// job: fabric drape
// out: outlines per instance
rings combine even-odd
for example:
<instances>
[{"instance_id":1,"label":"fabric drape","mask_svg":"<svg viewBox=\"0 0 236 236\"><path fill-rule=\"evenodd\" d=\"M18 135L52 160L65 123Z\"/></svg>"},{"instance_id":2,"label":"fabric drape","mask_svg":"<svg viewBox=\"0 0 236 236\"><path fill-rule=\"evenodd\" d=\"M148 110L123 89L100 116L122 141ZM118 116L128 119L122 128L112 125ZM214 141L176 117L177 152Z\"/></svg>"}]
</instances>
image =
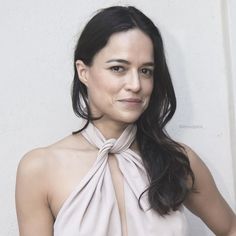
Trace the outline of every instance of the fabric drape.
<instances>
[{"instance_id":1,"label":"fabric drape","mask_svg":"<svg viewBox=\"0 0 236 236\"><path fill-rule=\"evenodd\" d=\"M109 153L114 154L117 159L119 168L123 176L124 186L124 194L128 236L152 236L156 235L165 236L183 236L187 235L187 226L185 216L182 208L164 217L159 216L155 211L151 209L148 201L147 194L144 194L140 202L143 209L142 211L138 204L139 197L149 184L148 177L141 158L138 154L131 150L130 147L136 137L136 125L128 125L127 127L118 139L105 139L101 132L91 123L82 132L83 137L92 145L98 148L98 155L91 168L68 198L64 203L57 216L54 226L54 235L57 236L122 236L122 229L118 206L110 170L108 163Z\"/></svg>"}]
</instances>

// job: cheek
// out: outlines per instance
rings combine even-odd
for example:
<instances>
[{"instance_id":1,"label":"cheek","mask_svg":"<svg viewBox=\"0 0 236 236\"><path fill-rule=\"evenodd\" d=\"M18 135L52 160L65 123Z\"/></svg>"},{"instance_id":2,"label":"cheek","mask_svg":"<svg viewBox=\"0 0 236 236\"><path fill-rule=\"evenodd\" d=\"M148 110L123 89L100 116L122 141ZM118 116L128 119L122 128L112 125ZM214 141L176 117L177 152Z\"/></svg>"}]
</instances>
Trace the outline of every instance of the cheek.
<instances>
[{"instance_id":1,"label":"cheek","mask_svg":"<svg viewBox=\"0 0 236 236\"><path fill-rule=\"evenodd\" d=\"M143 86L145 95L147 96L151 96L153 89L153 80L149 80L145 81L145 82Z\"/></svg>"},{"instance_id":2,"label":"cheek","mask_svg":"<svg viewBox=\"0 0 236 236\"><path fill-rule=\"evenodd\" d=\"M109 71L105 70L95 70L91 75L91 87L92 85L94 89L98 89L103 91L106 93L112 93L120 89L121 85L121 81L111 75Z\"/></svg>"},{"instance_id":3,"label":"cheek","mask_svg":"<svg viewBox=\"0 0 236 236\"><path fill-rule=\"evenodd\" d=\"M111 96L116 94L119 86L116 83L111 77L106 74L108 73L103 73L99 72L101 73L95 73L91 74L88 85L88 92L90 93L91 97L93 97L96 99L102 99L102 100L106 99Z\"/></svg>"},{"instance_id":4,"label":"cheek","mask_svg":"<svg viewBox=\"0 0 236 236\"><path fill-rule=\"evenodd\" d=\"M95 70L96 71L91 70L88 77L88 88L87 88L89 93L93 96L98 93L99 94L98 92L102 90L103 90L104 87L103 86L104 82L103 84L103 76L100 72Z\"/></svg>"},{"instance_id":5,"label":"cheek","mask_svg":"<svg viewBox=\"0 0 236 236\"><path fill-rule=\"evenodd\" d=\"M114 95L117 93L117 86L114 84L115 83L107 80L104 80L102 77L101 80L97 81L91 86L92 88L93 93L95 93L99 94L104 97L104 98L109 96Z\"/></svg>"}]
</instances>

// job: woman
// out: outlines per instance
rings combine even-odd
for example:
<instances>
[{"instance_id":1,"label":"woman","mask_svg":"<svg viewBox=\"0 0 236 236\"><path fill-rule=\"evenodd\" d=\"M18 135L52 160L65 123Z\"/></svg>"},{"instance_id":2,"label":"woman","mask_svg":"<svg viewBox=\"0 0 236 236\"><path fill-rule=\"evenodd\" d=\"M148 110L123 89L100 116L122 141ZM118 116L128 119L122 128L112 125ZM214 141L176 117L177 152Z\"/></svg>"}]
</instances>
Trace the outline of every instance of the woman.
<instances>
[{"instance_id":1,"label":"woman","mask_svg":"<svg viewBox=\"0 0 236 236\"><path fill-rule=\"evenodd\" d=\"M161 235L165 236L178 235L188 235L186 221L183 211L183 204L203 220L216 235L236 236L236 217L218 191L209 170L195 153L187 146L173 141L165 131L165 126L172 117L176 108L176 99L165 59L161 36L153 22L135 7L119 7L102 9L88 22L81 35L76 48L74 58L75 73L72 94L73 107L76 114L84 120L81 129L51 146L34 150L25 155L18 168L16 192L16 202L20 236L44 235L71 236L77 235L116 236Z\"/></svg>"}]
</instances>

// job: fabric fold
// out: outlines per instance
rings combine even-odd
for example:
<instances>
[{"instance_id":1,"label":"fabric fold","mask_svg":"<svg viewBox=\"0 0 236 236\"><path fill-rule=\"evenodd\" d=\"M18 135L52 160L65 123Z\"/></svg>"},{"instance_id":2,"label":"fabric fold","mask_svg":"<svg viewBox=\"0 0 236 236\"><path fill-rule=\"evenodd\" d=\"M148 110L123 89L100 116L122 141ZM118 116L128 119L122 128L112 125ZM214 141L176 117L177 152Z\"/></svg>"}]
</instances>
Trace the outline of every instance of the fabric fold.
<instances>
[{"instance_id":1,"label":"fabric fold","mask_svg":"<svg viewBox=\"0 0 236 236\"><path fill-rule=\"evenodd\" d=\"M177 211L170 215L163 218L151 209L148 201L147 194L143 194L140 203L143 209L139 209L138 202L139 197L149 184L147 174L140 156L129 148L134 141L136 136L136 125L128 125L127 127L118 139L110 139L106 140L100 131L90 122L86 129L82 131L82 134L89 143L99 149L97 158L89 171L81 181L65 202L59 212L56 220L54 224L54 235L57 236L122 236L120 216L111 175L108 163L108 159L109 153L114 154L117 159L119 168L123 176L124 184L124 194L126 210L126 215L128 232L128 236L158 235L167 236L185 236L186 224L184 215L181 211ZM166 224L166 230L164 230Z\"/></svg>"}]
</instances>

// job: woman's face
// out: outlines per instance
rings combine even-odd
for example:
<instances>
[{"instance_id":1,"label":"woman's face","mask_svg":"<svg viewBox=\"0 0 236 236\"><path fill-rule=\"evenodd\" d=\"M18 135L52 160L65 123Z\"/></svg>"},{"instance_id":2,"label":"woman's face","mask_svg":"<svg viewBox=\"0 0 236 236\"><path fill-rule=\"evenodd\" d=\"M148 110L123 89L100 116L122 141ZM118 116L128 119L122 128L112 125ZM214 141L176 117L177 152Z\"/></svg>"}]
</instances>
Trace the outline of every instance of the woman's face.
<instances>
[{"instance_id":1,"label":"woman's face","mask_svg":"<svg viewBox=\"0 0 236 236\"><path fill-rule=\"evenodd\" d=\"M148 36L138 29L132 29L125 32L121 32L113 34L104 48L101 49L95 56L91 66L85 66L82 61L77 61L77 69L81 80L87 87L89 106L94 116L103 116L101 120L108 121L112 121L122 123L131 123L135 122L148 106L153 87L153 76L154 64L153 45L151 40Z\"/></svg>"}]
</instances>

